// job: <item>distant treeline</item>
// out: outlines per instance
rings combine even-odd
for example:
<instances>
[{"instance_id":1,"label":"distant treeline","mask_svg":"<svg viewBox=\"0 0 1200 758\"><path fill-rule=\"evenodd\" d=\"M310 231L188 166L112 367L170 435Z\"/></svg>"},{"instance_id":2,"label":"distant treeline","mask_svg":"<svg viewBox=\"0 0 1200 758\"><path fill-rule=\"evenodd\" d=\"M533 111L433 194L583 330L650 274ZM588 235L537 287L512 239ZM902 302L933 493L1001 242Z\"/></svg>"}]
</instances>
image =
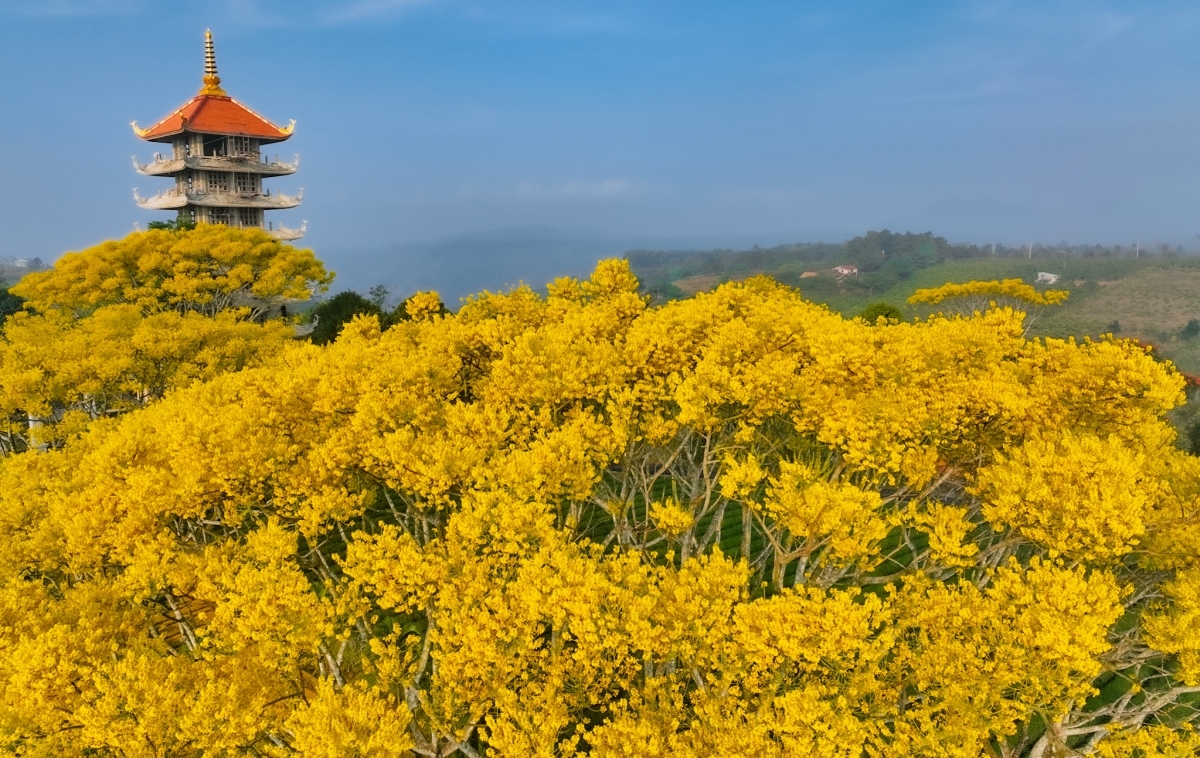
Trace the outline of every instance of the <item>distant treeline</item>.
<instances>
[{"instance_id":1,"label":"distant treeline","mask_svg":"<svg viewBox=\"0 0 1200 758\"><path fill-rule=\"evenodd\" d=\"M785 283L795 283L808 271L826 275L833 266L851 264L858 268L858 276L842 281L844 287L880 292L904 280L920 269L948 261L987 257L1029 257L1033 258L1167 256L1184 255L1183 247L1161 244L1152 248L1136 246L1072 245L1064 242L1057 245L1033 244L1031 248L993 245L954 244L932 233L894 233L886 229L869 233L841 243L795 243L766 248L756 246L749 250L720 249L700 251L669 251L633 250L625 254L648 292L668 298L686 294L675 284L690 277L714 276L735 279L759 272L768 273Z\"/></svg>"},{"instance_id":2,"label":"distant treeline","mask_svg":"<svg viewBox=\"0 0 1200 758\"><path fill-rule=\"evenodd\" d=\"M378 285L371 288L367 297L353 290L343 291L328 299L319 302L305 314L303 320L312 324L310 340L316 344L328 344L336 339L346 324L356 316L363 315L374 316L379 319L380 327L385 330L396 324L413 318L414 310L430 313L444 314L449 312L436 293L417 293L402 301L392 308L387 307L391 294L385 286Z\"/></svg>"},{"instance_id":3,"label":"distant treeline","mask_svg":"<svg viewBox=\"0 0 1200 758\"><path fill-rule=\"evenodd\" d=\"M48 266L38 257L27 259L9 255L0 256L0 278L6 278L11 281L18 279L27 273L44 269Z\"/></svg>"},{"instance_id":4,"label":"distant treeline","mask_svg":"<svg viewBox=\"0 0 1200 758\"><path fill-rule=\"evenodd\" d=\"M8 285L4 278L0 276L0 325L2 325L8 316L19 311L23 304L23 300L15 295L11 294L8 290Z\"/></svg>"}]
</instances>

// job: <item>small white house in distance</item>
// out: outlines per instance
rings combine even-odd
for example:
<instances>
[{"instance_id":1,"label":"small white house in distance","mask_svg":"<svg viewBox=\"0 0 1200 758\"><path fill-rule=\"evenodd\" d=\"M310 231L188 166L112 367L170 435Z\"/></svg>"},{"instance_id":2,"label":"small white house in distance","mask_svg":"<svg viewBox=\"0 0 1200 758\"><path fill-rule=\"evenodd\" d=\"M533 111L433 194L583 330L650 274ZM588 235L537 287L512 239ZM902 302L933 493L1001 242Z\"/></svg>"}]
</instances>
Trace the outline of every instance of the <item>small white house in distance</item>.
<instances>
[{"instance_id":1,"label":"small white house in distance","mask_svg":"<svg viewBox=\"0 0 1200 758\"><path fill-rule=\"evenodd\" d=\"M1061 275L1045 272L1038 272L1036 282L1034 283L1043 283L1053 285L1061 278Z\"/></svg>"},{"instance_id":2,"label":"small white house in distance","mask_svg":"<svg viewBox=\"0 0 1200 758\"><path fill-rule=\"evenodd\" d=\"M17 258L13 260L13 266L17 268L29 268L29 260L22 258Z\"/></svg>"},{"instance_id":3,"label":"small white house in distance","mask_svg":"<svg viewBox=\"0 0 1200 758\"><path fill-rule=\"evenodd\" d=\"M840 277L851 275L857 275L858 271L858 267L852 264L840 265L833 268L833 271Z\"/></svg>"}]
</instances>

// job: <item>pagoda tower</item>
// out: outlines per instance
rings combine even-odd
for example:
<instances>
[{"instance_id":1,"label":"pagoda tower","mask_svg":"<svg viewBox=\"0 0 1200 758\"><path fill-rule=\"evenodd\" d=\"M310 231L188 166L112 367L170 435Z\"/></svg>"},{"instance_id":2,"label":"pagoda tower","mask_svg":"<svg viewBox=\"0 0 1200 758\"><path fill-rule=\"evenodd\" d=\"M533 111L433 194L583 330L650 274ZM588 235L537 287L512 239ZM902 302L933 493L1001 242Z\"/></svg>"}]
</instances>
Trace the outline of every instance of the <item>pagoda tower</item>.
<instances>
[{"instance_id":1,"label":"pagoda tower","mask_svg":"<svg viewBox=\"0 0 1200 758\"><path fill-rule=\"evenodd\" d=\"M144 165L134 158L135 169L146 176L172 177L175 186L149 198L141 198L135 188L134 199L140 207L152 210L177 210L180 221L261 228L281 240L297 240L305 233L306 223L296 230L264 221L264 211L298 207L304 190L294 197L262 188L264 178L293 174L298 169L298 155L291 163L265 159L261 147L286 140L293 134L295 120L280 128L229 96L220 86L211 31L206 31L204 84L194 98L146 130L131 122L135 133L142 139L171 146L169 153L156 153L152 162Z\"/></svg>"}]
</instances>

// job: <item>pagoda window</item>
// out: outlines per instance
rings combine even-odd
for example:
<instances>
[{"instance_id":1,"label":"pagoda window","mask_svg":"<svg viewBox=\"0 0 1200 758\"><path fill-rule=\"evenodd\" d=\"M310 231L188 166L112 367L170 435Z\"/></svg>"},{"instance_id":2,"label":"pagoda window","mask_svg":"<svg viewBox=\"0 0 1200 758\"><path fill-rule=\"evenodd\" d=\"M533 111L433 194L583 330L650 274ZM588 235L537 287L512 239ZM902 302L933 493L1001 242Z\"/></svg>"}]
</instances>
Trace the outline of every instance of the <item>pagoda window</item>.
<instances>
[{"instance_id":1,"label":"pagoda window","mask_svg":"<svg viewBox=\"0 0 1200 758\"><path fill-rule=\"evenodd\" d=\"M258 209L246 208L242 208L238 210L238 216L239 226L244 227L257 227L261 226L261 222Z\"/></svg>"},{"instance_id":2,"label":"pagoda window","mask_svg":"<svg viewBox=\"0 0 1200 758\"><path fill-rule=\"evenodd\" d=\"M229 137L229 151L231 155L237 157L258 158L258 150L257 141L249 137L237 136Z\"/></svg>"},{"instance_id":3,"label":"pagoda window","mask_svg":"<svg viewBox=\"0 0 1200 758\"><path fill-rule=\"evenodd\" d=\"M231 219L230 208L209 208L209 223L216 224L229 225Z\"/></svg>"},{"instance_id":4,"label":"pagoda window","mask_svg":"<svg viewBox=\"0 0 1200 758\"><path fill-rule=\"evenodd\" d=\"M252 173L234 173L236 192L240 195L249 195L258 194L257 177Z\"/></svg>"},{"instance_id":5,"label":"pagoda window","mask_svg":"<svg viewBox=\"0 0 1200 758\"><path fill-rule=\"evenodd\" d=\"M223 157L227 155L227 139L223 136L206 136L203 137L203 155L211 157Z\"/></svg>"},{"instance_id":6,"label":"pagoda window","mask_svg":"<svg viewBox=\"0 0 1200 758\"><path fill-rule=\"evenodd\" d=\"M219 192L228 192L230 188L229 174L224 172L207 172L206 181L208 192L216 193Z\"/></svg>"}]
</instances>

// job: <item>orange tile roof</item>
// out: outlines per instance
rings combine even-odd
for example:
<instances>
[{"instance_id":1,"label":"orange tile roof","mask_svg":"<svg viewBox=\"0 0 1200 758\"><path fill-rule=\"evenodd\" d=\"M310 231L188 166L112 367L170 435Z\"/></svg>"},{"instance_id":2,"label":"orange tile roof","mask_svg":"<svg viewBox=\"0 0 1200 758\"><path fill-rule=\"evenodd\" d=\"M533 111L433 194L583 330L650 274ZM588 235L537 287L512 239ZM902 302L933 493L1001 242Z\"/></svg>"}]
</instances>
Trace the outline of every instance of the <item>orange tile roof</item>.
<instances>
[{"instance_id":1,"label":"orange tile roof","mask_svg":"<svg viewBox=\"0 0 1200 758\"><path fill-rule=\"evenodd\" d=\"M150 141L160 141L185 131L213 134L248 136L271 142L286 140L292 133L292 126L278 127L230 97L201 93L148 129L140 129L134 124L135 131L140 138Z\"/></svg>"}]
</instances>

